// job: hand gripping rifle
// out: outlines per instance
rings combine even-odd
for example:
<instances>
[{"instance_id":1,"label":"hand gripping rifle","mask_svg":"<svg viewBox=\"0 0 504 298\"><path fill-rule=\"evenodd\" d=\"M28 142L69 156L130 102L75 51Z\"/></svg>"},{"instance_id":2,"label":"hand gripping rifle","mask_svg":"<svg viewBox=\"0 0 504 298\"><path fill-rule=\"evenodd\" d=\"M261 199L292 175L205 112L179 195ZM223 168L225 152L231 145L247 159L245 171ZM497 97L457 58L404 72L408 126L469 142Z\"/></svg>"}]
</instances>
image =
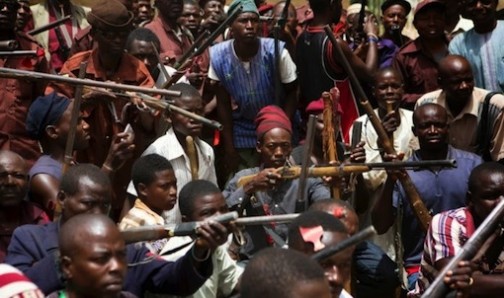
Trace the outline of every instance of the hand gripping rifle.
<instances>
[{"instance_id":1,"label":"hand gripping rifle","mask_svg":"<svg viewBox=\"0 0 504 298\"><path fill-rule=\"evenodd\" d=\"M340 63L348 75L355 93L360 98L359 102L368 116L382 144L382 146L386 153L391 154L396 154L394 147L380 120L374 111L362 88L362 87L348 61L344 55L341 48L336 39L329 26L323 27L333 47L336 60ZM405 191L409 200L409 202L419 222L426 232L431 219L429 212L420 197L411 179L408 175L400 175L399 180Z\"/></svg>"},{"instance_id":2,"label":"hand gripping rifle","mask_svg":"<svg viewBox=\"0 0 504 298\"><path fill-rule=\"evenodd\" d=\"M146 226L124 230L121 233L126 243L131 243L145 241L151 241L178 236L191 236L197 234L198 227L202 225L205 221L197 221L195 222L188 222L179 224L172 228L163 225L157 226ZM275 223L288 223L295 219L299 214L270 215L268 216L261 216L238 218L238 212L234 211L208 219L221 223L228 223L233 222L237 225L261 225Z\"/></svg>"},{"instance_id":3,"label":"hand gripping rifle","mask_svg":"<svg viewBox=\"0 0 504 298\"><path fill-rule=\"evenodd\" d=\"M480 251L480 249L497 229L502 222L504 217L504 197L500 196L500 202L485 219L471 237L467 241L461 249L439 273L433 283L429 286L421 297L424 298L435 298L444 297L450 290L446 285L443 280L447 272L456 268L459 262L465 260L472 260L477 254L480 255L484 253L484 251Z\"/></svg>"},{"instance_id":4,"label":"hand gripping rifle","mask_svg":"<svg viewBox=\"0 0 504 298\"><path fill-rule=\"evenodd\" d=\"M350 173L361 173L373 170L392 169L416 169L420 168L443 167L453 168L456 167L456 160L430 160L426 161L417 161L395 162L358 163L341 164L336 166L312 167L307 169L307 177L321 177L325 176L340 177ZM275 170L282 175L282 179L294 179L299 178L303 167L295 166L293 167L281 167ZM252 181L257 174L240 177L237 183L238 187L243 186Z\"/></svg>"}]
</instances>

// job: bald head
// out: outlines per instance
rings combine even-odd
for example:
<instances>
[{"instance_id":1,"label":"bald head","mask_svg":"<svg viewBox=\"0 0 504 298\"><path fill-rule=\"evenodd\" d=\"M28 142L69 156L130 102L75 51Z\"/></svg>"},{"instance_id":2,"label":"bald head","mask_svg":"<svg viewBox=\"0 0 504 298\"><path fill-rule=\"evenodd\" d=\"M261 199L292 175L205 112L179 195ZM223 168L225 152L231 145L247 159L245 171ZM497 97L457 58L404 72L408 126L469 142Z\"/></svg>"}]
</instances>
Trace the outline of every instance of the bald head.
<instances>
[{"instance_id":1,"label":"bald head","mask_svg":"<svg viewBox=\"0 0 504 298\"><path fill-rule=\"evenodd\" d=\"M25 173L26 173L28 169L26 162L20 155L12 151L6 150L0 150L0 166L4 166L5 163L14 163L19 164L23 169L24 167Z\"/></svg>"},{"instance_id":2,"label":"bald head","mask_svg":"<svg viewBox=\"0 0 504 298\"><path fill-rule=\"evenodd\" d=\"M62 225L59 236L59 247L62 256L69 256L71 257L79 254L80 249L85 247L89 244L89 240L98 238L103 239L112 239L110 240L122 239L118 228L110 218L101 214L80 214L71 218Z\"/></svg>"},{"instance_id":3,"label":"bald head","mask_svg":"<svg viewBox=\"0 0 504 298\"><path fill-rule=\"evenodd\" d=\"M420 106L416 108L413 114L413 122L414 126L417 126L422 123L425 119L430 117L434 115L446 124L448 121L448 116L445 108L440 105L432 103L428 103Z\"/></svg>"},{"instance_id":4,"label":"bald head","mask_svg":"<svg viewBox=\"0 0 504 298\"><path fill-rule=\"evenodd\" d=\"M440 61L438 68L439 78L447 78L454 74L459 74L457 73L469 71L472 72L471 66L469 62L465 57L458 55L448 55Z\"/></svg>"},{"instance_id":5,"label":"bald head","mask_svg":"<svg viewBox=\"0 0 504 298\"><path fill-rule=\"evenodd\" d=\"M60 262L63 274L67 282L66 290L70 297L118 297L122 289L127 267L125 243L117 227L112 220L102 214L80 214L71 218L62 225L59 236Z\"/></svg>"}]
</instances>

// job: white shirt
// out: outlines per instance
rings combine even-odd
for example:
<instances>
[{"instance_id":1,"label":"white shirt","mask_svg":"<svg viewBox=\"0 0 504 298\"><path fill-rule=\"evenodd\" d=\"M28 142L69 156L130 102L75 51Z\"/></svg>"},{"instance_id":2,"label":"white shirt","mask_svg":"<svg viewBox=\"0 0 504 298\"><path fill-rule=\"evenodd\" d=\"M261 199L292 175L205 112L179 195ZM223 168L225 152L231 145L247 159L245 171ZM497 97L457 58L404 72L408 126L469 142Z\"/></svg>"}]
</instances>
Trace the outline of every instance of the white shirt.
<instances>
[{"instance_id":1,"label":"white shirt","mask_svg":"<svg viewBox=\"0 0 504 298\"><path fill-rule=\"evenodd\" d=\"M413 122L412 119L413 112L403 109L399 109L399 114L401 123L394 132L393 137L394 148L397 153L405 153L404 160L410 157L414 150L419 149L418 141L412 131ZM366 162L383 162L378 145L378 136L374 128L367 115L363 115L356 120L356 122L362 122L363 126L361 140L366 142L364 147L366 155ZM377 189L385 180L387 176L384 170L375 170L363 173L363 176L369 189L373 191ZM350 130L350 139L352 136L352 127ZM375 112L378 116L378 111L376 108Z\"/></svg>"},{"instance_id":2,"label":"white shirt","mask_svg":"<svg viewBox=\"0 0 504 298\"><path fill-rule=\"evenodd\" d=\"M177 196L184 185L193 180L192 179L189 159L179 142L174 132L173 128L170 128L165 135L160 137L149 146L142 154L142 156L150 154L157 154L162 156L169 160L174 170L177 181ZM203 179L217 184L217 181L214 164L215 157L212 147L197 137L195 143L197 151L199 168L198 169L198 175L199 179ZM163 216L166 224L175 224L181 222L181 216L177 202L172 210L164 212ZM130 195L138 196L132 182L130 182L127 191Z\"/></svg>"},{"instance_id":3,"label":"white shirt","mask_svg":"<svg viewBox=\"0 0 504 298\"><path fill-rule=\"evenodd\" d=\"M234 260L233 261L227 252L227 245L225 244L217 248L212 255L213 269L212 274L198 290L194 294L187 296L183 296L186 298L216 298L218 293L220 293L225 297L229 296L235 287L243 271L243 268L239 267ZM191 237L174 237L169 239L169 241L161 251L162 254L192 241ZM171 254L162 256L164 260L175 262L187 253L194 246L191 244ZM148 298L154 297L158 298L165 297L176 297L178 296L166 295L149 295Z\"/></svg>"}]
</instances>

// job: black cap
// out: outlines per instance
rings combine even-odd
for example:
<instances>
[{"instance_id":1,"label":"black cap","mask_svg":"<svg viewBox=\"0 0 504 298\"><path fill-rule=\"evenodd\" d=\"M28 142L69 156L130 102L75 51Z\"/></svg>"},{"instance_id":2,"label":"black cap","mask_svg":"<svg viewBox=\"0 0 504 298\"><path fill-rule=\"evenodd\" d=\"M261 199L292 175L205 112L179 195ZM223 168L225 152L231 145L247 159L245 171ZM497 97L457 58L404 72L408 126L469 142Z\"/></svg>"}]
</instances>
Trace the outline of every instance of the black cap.
<instances>
[{"instance_id":1,"label":"black cap","mask_svg":"<svg viewBox=\"0 0 504 298\"><path fill-rule=\"evenodd\" d=\"M409 2L404 0L387 0L381 5L381 9L382 13L383 14L385 10L394 5L401 5L405 10L407 15L409 14L411 10L411 6Z\"/></svg>"}]
</instances>

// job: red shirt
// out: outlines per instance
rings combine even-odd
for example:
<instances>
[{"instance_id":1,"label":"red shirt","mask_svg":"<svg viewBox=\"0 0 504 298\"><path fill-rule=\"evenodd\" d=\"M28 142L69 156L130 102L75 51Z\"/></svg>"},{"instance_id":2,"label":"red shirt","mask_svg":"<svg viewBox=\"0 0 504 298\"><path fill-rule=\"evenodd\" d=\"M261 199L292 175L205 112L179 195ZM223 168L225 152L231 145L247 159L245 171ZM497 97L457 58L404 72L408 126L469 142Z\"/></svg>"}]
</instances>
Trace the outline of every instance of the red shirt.
<instances>
[{"instance_id":1,"label":"red shirt","mask_svg":"<svg viewBox=\"0 0 504 298\"><path fill-rule=\"evenodd\" d=\"M393 61L393 67L401 73L404 84L404 93L402 107L412 110L417 100L426 93L439 89L438 80L438 64L422 46L421 42L418 38L413 41L406 43L399 51ZM445 54L448 55L448 49Z\"/></svg>"},{"instance_id":2,"label":"red shirt","mask_svg":"<svg viewBox=\"0 0 504 298\"><path fill-rule=\"evenodd\" d=\"M56 71L60 70L63 64L67 58L62 56L60 50L59 52L60 47L60 43L57 36L55 29L54 28L49 31L49 51L51 55L50 64L50 68L56 70ZM72 31L72 20L68 20L64 22L66 30L71 40L74 38ZM58 19L51 4L48 8L49 12L49 23L56 21ZM64 10L64 14L67 15L71 14L71 10L69 6L68 8ZM64 36L62 33L61 37L64 41Z\"/></svg>"},{"instance_id":3,"label":"red shirt","mask_svg":"<svg viewBox=\"0 0 504 298\"><path fill-rule=\"evenodd\" d=\"M169 58L175 58L177 59L185 53L190 47L192 43L192 37L186 29L178 27L181 31L180 38L177 34L173 29L158 16L150 23L144 27L150 30L159 38L161 46L160 54L162 59Z\"/></svg>"},{"instance_id":4,"label":"red shirt","mask_svg":"<svg viewBox=\"0 0 504 298\"><path fill-rule=\"evenodd\" d=\"M46 83L42 81L32 81L9 78L0 78L0 149L13 151L21 155L28 162L30 166L37 160L40 155L40 150L37 142L29 137L26 131L25 122L29 106L37 96L43 95ZM24 33L18 32L16 38L19 44L19 50L38 50L41 54L36 56L0 57L0 67L48 73L49 69L41 47L30 37Z\"/></svg>"}]
</instances>

